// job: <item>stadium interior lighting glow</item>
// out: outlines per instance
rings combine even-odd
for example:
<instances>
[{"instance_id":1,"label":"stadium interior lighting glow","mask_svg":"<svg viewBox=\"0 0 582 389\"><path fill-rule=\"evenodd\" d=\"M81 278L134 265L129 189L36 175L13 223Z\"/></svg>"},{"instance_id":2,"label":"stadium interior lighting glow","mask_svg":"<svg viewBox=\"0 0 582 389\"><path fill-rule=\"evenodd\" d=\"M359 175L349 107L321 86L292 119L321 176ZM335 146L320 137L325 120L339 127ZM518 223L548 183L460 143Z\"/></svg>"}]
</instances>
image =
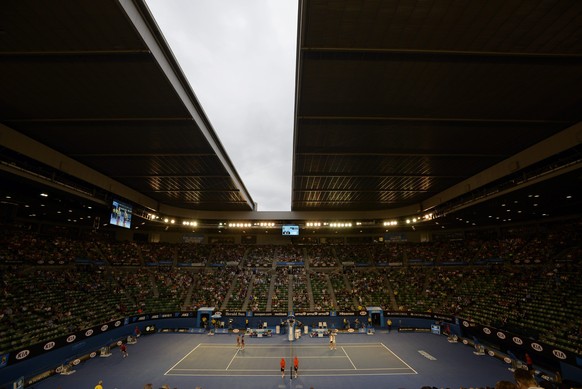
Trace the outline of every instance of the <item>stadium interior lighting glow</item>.
<instances>
[{"instance_id":1,"label":"stadium interior lighting glow","mask_svg":"<svg viewBox=\"0 0 582 389\"><path fill-rule=\"evenodd\" d=\"M275 227L275 223L273 222L259 222L258 225L260 227Z\"/></svg>"},{"instance_id":2,"label":"stadium interior lighting glow","mask_svg":"<svg viewBox=\"0 0 582 389\"><path fill-rule=\"evenodd\" d=\"M308 227L319 227L323 224L320 222L316 221L314 222L307 222L306 225Z\"/></svg>"},{"instance_id":3,"label":"stadium interior lighting glow","mask_svg":"<svg viewBox=\"0 0 582 389\"><path fill-rule=\"evenodd\" d=\"M252 223L244 222L230 222L229 224L228 222L228 227L235 228L247 228L252 226Z\"/></svg>"},{"instance_id":4,"label":"stadium interior lighting glow","mask_svg":"<svg viewBox=\"0 0 582 389\"><path fill-rule=\"evenodd\" d=\"M352 223L348 222L333 222L329 224L330 227L335 228L347 228L352 227Z\"/></svg>"}]
</instances>

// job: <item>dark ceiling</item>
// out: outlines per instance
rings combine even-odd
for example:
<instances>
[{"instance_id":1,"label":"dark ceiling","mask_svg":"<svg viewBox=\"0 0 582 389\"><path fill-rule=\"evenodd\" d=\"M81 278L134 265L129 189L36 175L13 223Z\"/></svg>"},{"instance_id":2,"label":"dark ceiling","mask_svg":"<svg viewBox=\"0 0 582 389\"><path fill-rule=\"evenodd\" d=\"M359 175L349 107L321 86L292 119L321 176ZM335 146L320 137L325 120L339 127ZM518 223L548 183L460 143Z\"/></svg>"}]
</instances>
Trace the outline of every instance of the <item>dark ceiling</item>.
<instances>
[{"instance_id":1,"label":"dark ceiling","mask_svg":"<svg viewBox=\"0 0 582 389\"><path fill-rule=\"evenodd\" d=\"M357 1L299 0L295 132L291 212L288 219L320 217L326 211L373 219L372 212L379 211L378 219L431 212L440 218L425 224L431 228L524 221L578 213L581 205L582 75L582 2L573 0L434 1ZM259 213L143 0L121 2L84 0L62 3L23 1L0 3L0 196L31 191L30 200L15 203L15 199L2 200L21 205L39 197L36 189L44 183L98 202L105 210L112 197L124 198L148 211L187 210L223 218L230 212L261 218ZM516 205L508 212L507 204L522 204L521 213ZM543 198L535 205L527 203L531 198ZM79 203L79 215L87 207Z\"/></svg>"},{"instance_id":2,"label":"dark ceiling","mask_svg":"<svg viewBox=\"0 0 582 389\"><path fill-rule=\"evenodd\" d=\"M509 0L491 1L342 1L311 0L301 1L292 210L368 210L394 208L421 203L449 188L579 122L582 115L582 1Z\"/></svg>"}]
</instances>

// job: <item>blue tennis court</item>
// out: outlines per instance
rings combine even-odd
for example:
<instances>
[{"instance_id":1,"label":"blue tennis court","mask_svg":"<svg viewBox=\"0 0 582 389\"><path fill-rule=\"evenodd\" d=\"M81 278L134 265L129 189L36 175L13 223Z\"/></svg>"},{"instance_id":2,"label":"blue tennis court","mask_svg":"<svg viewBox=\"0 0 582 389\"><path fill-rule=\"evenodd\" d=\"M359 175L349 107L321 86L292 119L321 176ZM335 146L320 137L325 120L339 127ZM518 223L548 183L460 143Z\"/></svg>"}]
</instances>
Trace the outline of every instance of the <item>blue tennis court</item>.
<instances>
[{"instance_id":1,"label":"blue tennis court","mask_svg":"<svg viewBox=\"0 0 582 389\"><path fill-rule=\"evenodd\" d=\"M282 344L270 345L250 345L241 350L232 345L219 345L208 343L201 343L169 369L165 374L171 376L175 375L188 376L277 376L281 375L272 368L277 366L282 357L286 358L287 366L291 366L295 355L300 359L300 376L392 375L417 374L415 370L382 343L352 343L338 346L336 350L331 350L324 344L311 344L289 345Z\"/></svg>"}]
</instances>

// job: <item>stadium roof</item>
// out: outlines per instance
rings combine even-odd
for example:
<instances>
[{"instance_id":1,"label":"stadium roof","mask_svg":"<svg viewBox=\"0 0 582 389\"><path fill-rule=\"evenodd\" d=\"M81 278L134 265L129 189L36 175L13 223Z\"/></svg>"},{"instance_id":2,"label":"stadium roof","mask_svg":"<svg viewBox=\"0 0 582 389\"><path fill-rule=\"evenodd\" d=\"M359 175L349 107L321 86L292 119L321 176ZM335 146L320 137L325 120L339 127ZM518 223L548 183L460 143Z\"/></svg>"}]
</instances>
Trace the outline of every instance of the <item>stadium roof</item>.
<instances>
[{"instance_id":1,"label":"stadium roof","mask_svg":"<svg viewBox=\"0 0 582 389\"><path fill-rule=\"evenodd\" d=\"M301 2L295 145L293 209L368 210L423 204L426 209L450 198L443 192L533 146L530 156L542 161L546 147L534 147L540 142L578 123L582 118L582 99L578 89L582 86L582 3L569 1L490 1L486 2L404 1L310 1ZM526 167L523 157L491 172L489 182ZM560 152L577 145L571 137L563 141ZM486 181L471 184L472 190Z\"/></svg>"},{"instance_id":2,"label":"stadium roof","mask_svg":"<svg viewBox=\"0 0 582 389\"><path fill-rule=\"evenodd\" d=\"M100 1L82 0L64 3L25 1L4 3L0 6L3 16L0 59L2 92L1 123L18 133L3 128L3 146L49 166L55 170L86 180L91 184L154 209L161 204L198 210L251 211L255 205L230 160L146 6L142 1ZM39 148L37 142L51 150Z\"/></svg>"},{"instance_id":3,"label":"stadium roof","mask_svg":"<svg viewBox=\"0 0 582 389\"><path fill-rule=\"evenodd\" d=\"M484 220L502 204L544 194L544 210L522 211L524 220L579 212L581 191L582 89L582 1L509 0L484 2L307 0L299 2L299 13L293 175L292 212L280 214L279 218L336 217L387 218L430 213L466 223L470 216ZM0 4L0 150L3 193L29 187L21 182L53 186L82 198L107 203L113 196L128 200L146 210L223 219L228 214L261 218L252 200L143 0L101 1L82 0L58 4L25 0Z\"/></svg>"}]
</instances>

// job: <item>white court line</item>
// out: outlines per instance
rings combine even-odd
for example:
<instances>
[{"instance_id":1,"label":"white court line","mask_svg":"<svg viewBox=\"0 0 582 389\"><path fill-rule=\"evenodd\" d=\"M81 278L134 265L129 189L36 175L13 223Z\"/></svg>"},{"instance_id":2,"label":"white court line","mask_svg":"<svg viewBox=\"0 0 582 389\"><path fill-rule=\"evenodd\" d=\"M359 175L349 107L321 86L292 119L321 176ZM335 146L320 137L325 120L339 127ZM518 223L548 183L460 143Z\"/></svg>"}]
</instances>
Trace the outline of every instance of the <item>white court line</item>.
<instances>
[{"instance_id":1,"label":"white court line","mask_svg":"<svg viewBox=\"0 0 582 389\"><path fill-rule=\"evenodd\" d=\"M256 375L246 374L240 375L234 374L230 374L222 376L214 374L197 374L193 376L200 377L216 377L220 378L227 377L229 378L234 377L280 377L280 374L274 374ZM383 376L406 375L413 375L416 373L408 373L378 373L348 374L333 374L333 376L344 376L348 377L359 376ZM307 374L304 376L313 377L330 377L330 374ZM192 377L192 374L170 374L170 376L179 376ZM219 371L224 371L223 369Z\"/></svg>"},{"instance_id":2,"label":"white court line","mask_svg":"<svg viewBox=\"0 0 582 389\"><path fill-rule=\"evenodd\" d=\"M236 358L245 359L279 359L282 357L278 356L239 356ZM300 358L305 359L320 359L324 358L327 359L336 358L340 358L344 359L346 357L340 356L303 356ZM291 357L286 357L289 358Z\"/></svg>"},{"instance_id":3,"label":"white court line","mask_svg":"<svg viewBox=\"0 0 582 389\"><path fill-rule=\"evenodd\" d=\"M341 348L345 355L348 359L352 365L354 369L354 370L358 370L354 364L351 359L345 351L344 347L341 347Z\"/></svg>"},{"instance_id":4,"label":"white court line","mask_svg":"<svg viewBox=\"0 0 582 389\"><path fill-rule=\"evenodd\" d=\"M384 347L398 359L408 367L415 373L413 374L418 374L418 372L409 365L399 357L386 346L382 343L380 344Z\"/></svg>"},{"instance_id":5,"label":"white court line","mask_svg":"<svg viewBox=\"0 0 582 389\"><path fill-rule=\"evenodd\" d=\"M200 344L193 349L181 359L168 370L163 374L165 375L181 362L193 352L200 346Z\"/></svg>"},{"instance_id":6,"label":"white court line","mask_svg":"<svg viewBox=\"0 0 582 389\"><path fill-rule=\"evenodd\" d=\"M229 372L259 372L264 371L271 372L276 369L230 369ZM322 372L331 371L353 371L353 369L341 368L335 369L302 369L302 371L307 372L318 371ZM173 370L188 371L224 371L224 369L175 369ZM388 370L386 369L361 369L364 370ZM404 369L406 368L401 368Z\"/></svg>"},{"instance_id":7,"label":"white court line","mask_svg":"<svg viewBox=\"0 0 582 389\"><path fill-rule=\"evenodd\" d=\"M376 347L380 348L382 347L381 344L377 343L363 344L350 344L342 343L342 346L352 348L371 348Z\"/></svg>"},{"instance_id":8,"label":"white court line","mask_svg":"<svg viewBox=\"0 0 582 389\"><path fill-rule=\"evenodd\" d=\"M401 369L406 370L410 370L408 369L403 367L401 368L360 368L355 370L360 371L362 370L365 371L380 371L397 370ZM353 369L341 368L328 368L326 369L302 369L302 371L310 372L313 371L339 371L344 370L349 371L353 371Z\"/></svg>"},{"instance_id":9,"label":"white court line","mask_svg":"<svg viewBox=\"0 0 582 389\"><path fill-rule=\"evenodd\" d=\"M336 371L353 371L354 369L350 368L329 368L325 369L302 369L303 372L308 372L319 371L323 372ZM398 369L407 370L411 370L407 368L404 367L400 368L364 368L356 369L358 371L379 371L400 370ZM226 371L223 369L196 369L178 368L174 369L174 371L222 371L220 372ZM271 371L273 371L273 369L230 369L229 372L237 371L240 372Z\"/></svg>"},{"instance_id":10,"label":"white court line","mask_svg":"<svg viewBox=\"0 0 582 389\"><path fill-rule=\"evenodd\" d=\"M236 357L238 353L239 349L237 349L234 354L231 360L225 370L228 370L230 366Z\"/></svg>"},{"instance_id":11,"label":"white court line","mask_svg":"<svg viewBox=\"0 0 582 389\"><path fill-rule=\"evenodd\" d=\"M244 372L247 371L251 372L254 371L269 371L271 372L277 369L230 369L229 372L234 371ZM183 368L185 369L175 369L173 370L188 371L220 371L224 373L225 369L187 369Z\"/></svg>"},{"instance_id":12,"label":"white court line","mask_svg":"<svg viewBox=\"0 0 582 389\"><path fill-rule=\"evenodd\" d=\"M376 347L380 348L385 347L382 343L371 343L367 344L357 343L342 343L342 346L347 347L358 347L367 348ZM253 345L245 344L245 348L274 348L278 347L285 348L290 345L284 344L258 345ZM224 344L207 344L201 343L198 345L202 347L223 348L230 348L235 347L234 345ZM321 348L324 346L328 346L328 343L322 343L318 345L294 345L293 348Z\"/></svg>"}]
</instances>

